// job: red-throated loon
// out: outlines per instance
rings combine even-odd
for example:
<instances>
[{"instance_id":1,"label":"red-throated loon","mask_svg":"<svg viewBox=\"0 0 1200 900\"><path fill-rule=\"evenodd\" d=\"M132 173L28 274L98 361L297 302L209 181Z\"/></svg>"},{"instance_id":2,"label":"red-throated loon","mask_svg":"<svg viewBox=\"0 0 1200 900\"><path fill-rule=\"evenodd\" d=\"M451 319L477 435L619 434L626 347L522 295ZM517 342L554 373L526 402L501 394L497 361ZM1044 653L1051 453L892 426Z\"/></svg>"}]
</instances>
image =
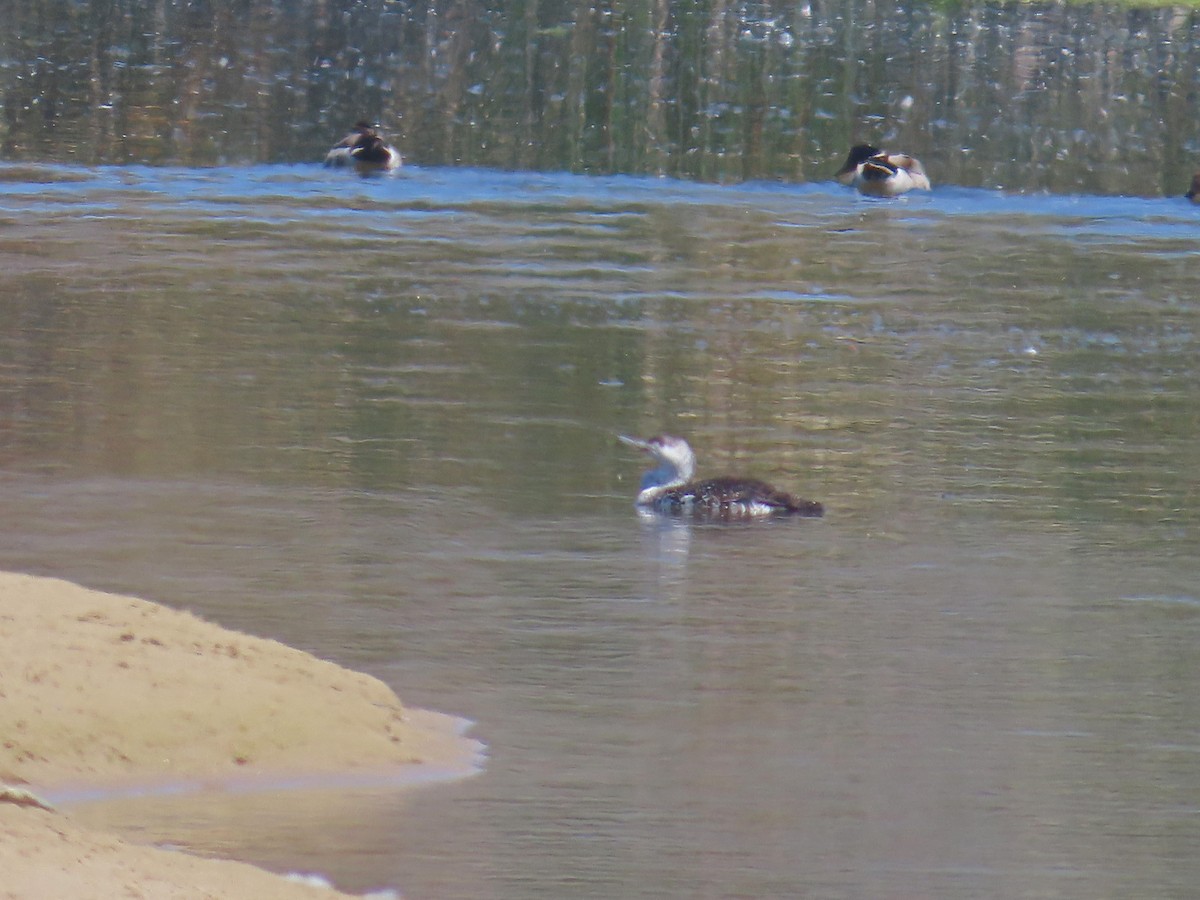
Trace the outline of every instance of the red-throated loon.
<instances>
[{"instance_id":1,"label":"red-throated loon","mask_svg":"<svg viewBox=\"0 0 1200 900\"><path fill-rule=\"evenodd\" d=\"M854 187L861 193L874 196L893 197L913 189L931 190L930 183L921 163L913 157L901 154L892 154L866 144L853 146L844 165L834 176L840 182Z\"/></svg>"},{"instance_id":2,"label":"red-throated loon","mask_svg":"<svg viewBox=\"0 0 1200 900\"><path fill-rule=\"evenodd\" d=\"M328 167L353 166L360 175L368 175L375 172L388 171L401 167L401 157L399 152L384 142L373 125L365 121L358 121L350 133L335 145L326 155L324 165Z\"/></svg>"},{"instance_id":3,"label":"red-throated loon","mask_svg":"<svg viewBox=\"0 0 1200 900\"><path fill-rule=\"evenodd\" d=\"M823 515L823 505L818 502L796 498L759 480L734 477L721 477L703 480L693 480L695 472L695 455L688 443L680 437L663 435L644 440L621 435L619 439L627 445L641 449L653 455L658 462L657 467L645 473L636 502L637 506L665 514L730 519L791 515L818 517Z\"/></svg>"}]
</instances>

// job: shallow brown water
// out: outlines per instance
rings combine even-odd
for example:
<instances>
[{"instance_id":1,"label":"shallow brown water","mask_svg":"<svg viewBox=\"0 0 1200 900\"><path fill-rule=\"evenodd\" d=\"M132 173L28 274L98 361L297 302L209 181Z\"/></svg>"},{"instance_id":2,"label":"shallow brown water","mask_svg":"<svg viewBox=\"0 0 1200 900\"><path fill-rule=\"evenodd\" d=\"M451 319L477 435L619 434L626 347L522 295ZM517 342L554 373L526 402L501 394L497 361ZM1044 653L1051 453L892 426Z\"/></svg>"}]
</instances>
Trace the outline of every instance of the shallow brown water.
<instances>
[{"instance_id":1,"label":"shallow brown water","mask_svg":"<svg viewBox=\"0 0 1200 900\"><path fill-rule=\"evenodd\" d=\"M303 166L199 170L49 168L0 182L0 504L0 567L51 574L188 608L384 677L406 701L472 718L491 755L482 776L401 795L356 791L146 799L88 815L282 869L318 869L346 889L398 886L408 898L813 897L1190 897L1200 876L1200 708L1194 699L1200 631L1195 473L1200 470L1194 209L1182 201L1012 195L952 188L894 203L866 201L828 185L709 187L670 181L411 168L398 178L365 182ZM703 471L742 470L827 503L826 519L723 528L641 523L630 506L643 461L616 443L616 433L682 432L697 446Z\"/></svg>"}]
</instances>

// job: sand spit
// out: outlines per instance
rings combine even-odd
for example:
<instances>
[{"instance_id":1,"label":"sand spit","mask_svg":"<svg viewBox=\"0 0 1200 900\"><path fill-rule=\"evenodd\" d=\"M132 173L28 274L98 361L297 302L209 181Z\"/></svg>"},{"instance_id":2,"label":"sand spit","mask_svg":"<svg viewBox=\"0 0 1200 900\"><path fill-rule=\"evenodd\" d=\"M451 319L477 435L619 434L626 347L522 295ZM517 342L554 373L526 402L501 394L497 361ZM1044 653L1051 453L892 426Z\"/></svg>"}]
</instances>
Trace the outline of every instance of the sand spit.
<instances>
[{"instance_id":1,"label":"sand spit","mask_svg":"<svg viewBox=\"0 0 1200 900\"><path fill-rule=\"evenodd\" d=\"M461 737L458 719L404 707L385 683L278 643L230 631L188 614L142 600L90 590L59 580L0 572L0 782L8 786L0 798L0 898L94 897L331 898L339 895L329 889L300 884L241 863L206 859L137 844L76 826L68 815L45 808L54 799L88 788L109 789L168 782L218 786L233 782L375 775L395 783L411 771L414 781L426 780L428 771L466 775L476 770L479 744Z\"/></svg>"}]
</instances>

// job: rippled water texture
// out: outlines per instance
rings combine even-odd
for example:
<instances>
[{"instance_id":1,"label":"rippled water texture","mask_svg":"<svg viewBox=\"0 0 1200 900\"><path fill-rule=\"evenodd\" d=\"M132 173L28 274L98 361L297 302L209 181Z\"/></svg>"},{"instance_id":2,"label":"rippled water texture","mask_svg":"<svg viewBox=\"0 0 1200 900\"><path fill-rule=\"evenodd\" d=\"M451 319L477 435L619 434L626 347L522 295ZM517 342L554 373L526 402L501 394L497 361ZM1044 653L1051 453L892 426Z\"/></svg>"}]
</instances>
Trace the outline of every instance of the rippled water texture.
<instances>
[{"instance_id":1,"label":"rippled water texture","mask_svg":"<svg viewBox=\"0 0 1200 900\"><path fill-rule=\"evenodd\" d=\"M894 202L864 200L831 184L718 187L630 177L591 178L420 167L370 182L310 166L197 169L0 169L0 566L63 576L196 610L221 623L277 638L384 678L406 701L469 717L491 752L486 772L468 781L401 794L359 791L156 799L87 813L141 833L282 868L320 869L346 889L398 886L408 898L875 897L1192 897L1200 880L1200 777L1196 474L1200 470L1195 209L1182 200L1020 195L952 187ZM739 470L827 504L825 519L724 528L641 523L630 505L644 463L614 435L666 431L687 435L706 474Z\"/></svg>"}]
</instances>

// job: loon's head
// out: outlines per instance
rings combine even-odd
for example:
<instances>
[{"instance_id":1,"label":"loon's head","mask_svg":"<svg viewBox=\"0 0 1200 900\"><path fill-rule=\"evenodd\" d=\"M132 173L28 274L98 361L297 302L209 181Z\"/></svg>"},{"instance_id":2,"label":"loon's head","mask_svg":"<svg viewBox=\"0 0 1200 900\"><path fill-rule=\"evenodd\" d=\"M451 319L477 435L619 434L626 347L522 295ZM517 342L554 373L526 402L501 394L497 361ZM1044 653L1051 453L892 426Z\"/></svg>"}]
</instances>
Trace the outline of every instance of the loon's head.
<instances>
[{"instance_id":1,"label":"loon's head","mask_svg":"<svg viewBox=\"0 0 1200 900\"><path fill-rule=\"evenodd\" d=\"M641 491L674 487L685 484L693 479L695 471L695 455L688 443L682 438L666 435L656 436L646 440L620 435L619 439L624 443L650 453L660 463L655 468L645 473L641 485Z\"/></svg>"}]
</instances>

